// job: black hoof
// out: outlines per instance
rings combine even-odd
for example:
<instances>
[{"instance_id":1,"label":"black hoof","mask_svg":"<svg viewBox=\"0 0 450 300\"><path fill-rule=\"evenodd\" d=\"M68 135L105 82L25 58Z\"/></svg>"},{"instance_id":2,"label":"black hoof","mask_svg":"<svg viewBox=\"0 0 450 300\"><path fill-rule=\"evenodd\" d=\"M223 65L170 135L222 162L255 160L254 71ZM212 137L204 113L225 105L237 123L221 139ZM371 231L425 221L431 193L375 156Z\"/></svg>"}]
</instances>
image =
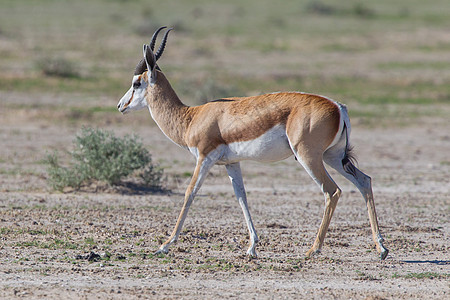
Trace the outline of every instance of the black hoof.
<instances>
[{"instance_id":1,"label":"black hoof","mask_svg":"<svg viewBox=\"0 0 450 300\"><path fill-rule=\"evenodd\" d=\"M381 260L384 260L387 256L389 252L385 247L381 252L380 255Z\"/></svg>"},{"instance_id":2,"label":"black hoof","mask_svg":"<svg viewBox=\"0 0 450 300\"><path fill-rule=\"evenodd\" d=\"M164 255L168 253L168 251L165 251L160 249L155 252L154 253L155 256L162 255Z\"/></svg>"}]
</instances>

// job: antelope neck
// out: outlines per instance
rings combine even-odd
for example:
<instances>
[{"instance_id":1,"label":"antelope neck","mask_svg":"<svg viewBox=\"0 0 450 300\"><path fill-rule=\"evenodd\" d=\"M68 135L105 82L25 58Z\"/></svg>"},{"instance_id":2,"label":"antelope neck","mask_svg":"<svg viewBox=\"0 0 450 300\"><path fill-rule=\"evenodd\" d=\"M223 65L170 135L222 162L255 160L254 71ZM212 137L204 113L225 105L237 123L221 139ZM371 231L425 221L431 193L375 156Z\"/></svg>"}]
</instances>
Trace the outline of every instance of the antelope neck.
<instances>
[{"instance_id":1,"label":"antelope neck","mask_svg":"<svg viewBox=\"0 0 450 300\"><path fill-rule=\"evenodd\" d=\"M187 117L189 107L183 104L162 72L157 71L157 82L152 86L147 87L150 89L147 98L149 111L153 119L164 134L175 143L182 147L187 147L184 137L184 133L185 133L191 118Z\"/></svg>"}]
</instances>

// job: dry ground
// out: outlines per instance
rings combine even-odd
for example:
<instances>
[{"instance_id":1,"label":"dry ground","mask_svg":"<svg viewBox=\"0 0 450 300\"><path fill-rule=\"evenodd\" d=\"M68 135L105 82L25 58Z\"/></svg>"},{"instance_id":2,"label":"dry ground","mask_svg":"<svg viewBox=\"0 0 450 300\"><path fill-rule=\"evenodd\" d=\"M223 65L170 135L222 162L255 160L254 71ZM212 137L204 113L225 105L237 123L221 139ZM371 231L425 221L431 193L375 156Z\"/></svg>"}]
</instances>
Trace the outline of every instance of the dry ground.
<instances>
[{"instance_id":1,"label":"dry ground","mask_svg":"<svg viewBox=\"0 0 450 300\"><path fill-rule=\"evenodd\" d=\"M63 194L50 191L45 182L45 166L39 162L50 149L69 150L78 126L46 120L32 113L4 108L1 117L2 155L0 181L0 298L127 298L295 298L382 299L447 298L449 293L449 212L450 188L448 183L450 138L447 119L421 119L419 123L401 127L368 128L355 119L353 123L352 139L358 153L360 167L372 176L379 220L390 253L385 261L380 261L372 244L367 214L362 198L355 188L332 172L344 192L334 217L321 255L307 260L304 255L311 245L320 222L324 202L318 188L293 158L274 164L242 163L250 207L261 241L257 249L259 257L253 260L244 256L248 239L243 217L223 167L214 167L189 213L180 241L172 247L168 256L151 255L171 231L182 204L182 194L194 163L190 155L167 140L144 112L128 116L112 115L103 125L121 135L132 130L140 135L157 160L165 167L171 192L157 195L90 191Z\"/></svg>"}]
</instances>

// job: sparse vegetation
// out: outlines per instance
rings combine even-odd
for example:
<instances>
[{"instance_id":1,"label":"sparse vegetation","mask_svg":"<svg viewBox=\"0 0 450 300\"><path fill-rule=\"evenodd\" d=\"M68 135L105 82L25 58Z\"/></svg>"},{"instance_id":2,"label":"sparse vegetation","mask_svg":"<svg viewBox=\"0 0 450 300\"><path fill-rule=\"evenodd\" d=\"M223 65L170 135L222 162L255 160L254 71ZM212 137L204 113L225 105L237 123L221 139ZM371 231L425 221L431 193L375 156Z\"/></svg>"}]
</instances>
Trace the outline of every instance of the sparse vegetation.
<instances>
[{"instance_id":1,"label":"sparse vegetation","mask_svg":"<svg viewBox=\"0 0 450 300\"><path fill-rule=\"evenodd\" d=\"M139 170L138 175L144 183L146 187L154 189L161 189L163 170L152 163L151 155L137 138L136 136L126 136L123 138L118 138L111 132L98 129L87 128L83 128L80 135L76 136L74 143L74 149L70 154L73 161L73 165L69 167L64 167L60 165L57 153L48 156L47 160L49 181L50 185L56 190L62 191L65 187L71 187L77 189L94 181L99 181L107 183L109 185L119 185L123 179Z\"/></svg>"},{"instance_id":2,"label":"sparse vegetation","mask_svg":"<svg viewBox=\"0 0 450 300\"><path fill-rule=\"evenodd\" d=\"M423 272L419 273L410 273L399 275L401 274L395 273L392 276L392 278L396 278L415 279L446 279L450 278L450 274L446 273L426 272Z\"/></svg>"},{"instance_id":3,"label":"sparse vegetation","mask_svg":"<svg viewBox=\"0 0 450 300\"><path fill-rule=\"evenodd\" d=\"M308 12L320 15L329 15L336 14L338 10L335 6L323 2L321 1L315 0L307 3L306 8Z\"/></svg>"},{"instance_id":4,"label":"sparse vegetation","mask_svg":"<svg viewBox=\"0 0 450 300\"><path fill-rule=\"evenodd\" d=\"M179 2L175 7L168 2L125 1L76 1L61 1L57 4L46 1L25 2L21 1L6 1L2 7L0 22L2 36L8 37L8 47L3 48L0 63L0 90L32 93L75 93L81 97L97 95L118 97L128 86L128 77L140 57L140 47L159 25L175 26L173 37L169 40L168 57L160 65L169 77L182 100L189 104L197 104L220 97L245 95L285 90L296 90L323 94L346 103L358 103L360 111L371 112L360 118L390 121L394 118L378 109L375 114L365 99L403 100L394 103L401 108L404 102L418 104L422 102L442 104L449 100L448 69L443 55L449 48L443 28L449 27L448 2L435 0L431 3L415 0L407 4L388 1L367 2L352 0L337 3L329 0L286 1L281 5L272 1L236 1L199 3L188 1ZM70 99L57 111L79 109L79 102ZM98 106L96 101L84 101L82 109ZM24 56L37 58L31 66ZM423 116L419 108L415 118Z\"/></svg>"},{"instance_id":5,"label":"sparse vegetation","mask_svg":"<svg viewBox=\"0 0 450 300\"><path fill-rule=\"evenodd\" d=\"M197 103L205 103L212 100L234 96L239 95L239 91L235 88L223 85L224 84L218 84L214 79L208 78L196 91L195 95L195 99Z\"/></svg>"},{"instance_id":6,"label":"sparse vegetation","mask_svg":"<svg viewBox=\"0 0 450 300\"><path fill-rule=\"evenodd\" d=\"M39 71L41 71L44 75L49 76L67 78L75 78L80 77L79 71L76 65L71 61L63 57L44 57L37 61L36 65Z\"/></svg>"},{"instance_id":7,"label":"sparse vegetation","mask_svg":"<svg viewBox=\"0 0 450 300\"><path fill-rule=\"evenodd\" d=\"M44 249L53 249L51 250L60 249L69 249L73 250L78 249L79 246L75 243L69 240L57 239L52 240L54 241L45 242L41 242L36 240L28 241L18 243L17 242L15 246L21 248L28 248L30 247Z\"/></svg>"}]
</instances>

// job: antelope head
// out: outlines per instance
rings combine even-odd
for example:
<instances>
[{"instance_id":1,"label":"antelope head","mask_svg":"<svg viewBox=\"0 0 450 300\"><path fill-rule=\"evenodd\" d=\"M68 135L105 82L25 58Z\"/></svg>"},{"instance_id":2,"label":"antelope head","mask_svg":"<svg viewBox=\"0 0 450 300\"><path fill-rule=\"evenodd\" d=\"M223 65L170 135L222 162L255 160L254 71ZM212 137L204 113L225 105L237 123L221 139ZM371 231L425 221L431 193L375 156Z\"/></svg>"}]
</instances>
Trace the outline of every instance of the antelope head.
<instances>
[{"instance_id":1,"label":"antelope head","mask_svg":"<svg viewBox=\"0 0 450 300\"><path fill-rule=\"evenodd\" d=\"M161 56L164 51L168 35L172 28L168 29L165 34L161 43L161 44L156 53L153 53L157 36L161 30L165 29L166 25L156 30L152 37L151 41L149 45L143 44L143 57L136 67L130 88L120 100L117 107L122 114L146 108L148 104L146 99L151 90L148 88L152 86L156 83L157 71L159 68L156 62Z\"/></svg>"}]
</instances>

